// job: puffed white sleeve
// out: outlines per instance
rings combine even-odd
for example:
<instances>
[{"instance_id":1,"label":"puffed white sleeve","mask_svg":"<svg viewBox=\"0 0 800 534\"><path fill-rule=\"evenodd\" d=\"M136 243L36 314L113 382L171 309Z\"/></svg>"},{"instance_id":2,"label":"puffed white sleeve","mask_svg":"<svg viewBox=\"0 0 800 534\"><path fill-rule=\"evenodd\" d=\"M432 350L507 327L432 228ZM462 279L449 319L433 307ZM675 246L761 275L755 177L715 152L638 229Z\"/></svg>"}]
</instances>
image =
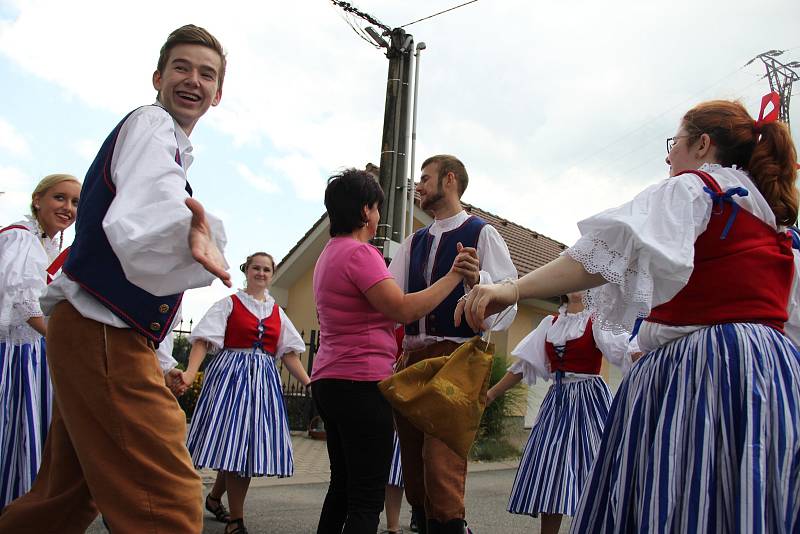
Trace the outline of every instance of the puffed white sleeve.
<instances>
[{"instance_id":1,"label":"puffed white sleeve","mask_svg":"<svg viewBox=\"0 0 800 534\"><path fill-rule=\"evenodd\" d=\"M546 336L553 322L553 316L546 316L533 331L528 334L514 349L511 354L519 360L509 368L509 372L516 374L522 373L524 381L529 385L534 385L538 379L550 380L552 377L545 349Z\"/></svg>"},{"instance_id":2,"label":"puffed white sleeve","mask_svg":"<svg viewBox=\"0 0 800 534\"><path fill-rule=\"evenodd\" d=\"M176 161L177 144L174 120L165 110L151 105L132 113L120 130L112 162L112 179L116 188L116 194L103 221L103 228L128 280L153 295L168 295L210 285L215 277L192 258L188 244L191 214L184 201L188 198L185 170ZM220 251L224 250L226 239L221 221L206 212L213 236Z\"/></svg>"},{"instance_id":3,"label":"puffed white sleeve","mask_svg":"<svg viewBox=\"0 0 800 534\"><path fill-rule=\"evenodd\" d=\"M215 354L223 348L228 319L232 311L233 307L232 301L230 297L226 297L212 305L203 317L193 328L189 336L189 342L192 344L197 341L206 341L208 344L208 353Z\"/></svg>"},{"instance_id":4,"label":"puffed white sleeve","mask_svg":"<svg viewBox=\"0 0 800 534\"><path fill-rule=\"evenodd\" d=\"M592 323L592 331L595 342L597 346L607 360L624 371L630 368L631 364L629 351L630 343L630 334L626 332L620 333L602 329L594 320ZM638 344L636 344L637 349L638 351Z\"/></svg>"},{"instance_id":5,"label":"puffed white sleeve","mask_svg":"<svg viewBox=\"0 0 800 534\"><path fill-rule=\"evenodd\" d=\"M609 283L585 292L585 301L602 328L619 333L632 330L636 317L646 317L652 308L670 300L686 285L693 269L695 241L707 226L711 210L711 201L704 191L702 181L691 173L666 179L646 189L631 201L618 207L607 210L578 223L581 236L574 246L564 252L582 264L587 272L601 274Z\"/></svg>"},{"instance_id":6,"label":"puffed white sleeve","mask_svg":"<svg viewBox=\"0 0 800 534\"><path fill-rule=\"evenodd\" d=\"M410 247L413 236L410 236L403 241L389 265L388 268L399 287L405 292L407 292L407 280L408 266L410 259Z\"/></svg>"},{"instance_id":7,"label":"puffed white sleeve","mask_svg":"<svg viewBox=\"0 0 800 534\"><path fill-rule=\"evenodd\" d=\"M14 229L0 233L0 329L22 324L32 317L39 317L43 316L38 300L46 287L45 273L49 263L45 251L37 241L35 235L28 231Z\"/></svg>"},{"instance_id":8,"label":"puffed white sleeve","mask_svg":"<svg viewBox=\"0 0 800 534\"><path fill-rule=\"evenodd\" d=\"M306 347L305 343L291 321L281 308L278 306L281 322L281 330L278 341L277 348L276 358L281 358L284 354L292 352L299 354L305 352Z\"/></svg>"},{"instance_id":9,"label":"puffed white sleeve","mask_svg":"<svg viewBox=\"0 0 800 534\"><path fill-rule=\"evenodd\" d=\"M476 244L481 264L480 271L480 284L489 284L506 280L517 280L518 272L511 259L507 244L497 230L487 223L482 230ZM517 304L484 319L483 330L502 331L508 329L516 318Z\"/></svg>"},{"instance_id":10,"label":"puffed white sleeve","mask_svg":"<svg viewBox=\"0 0 800 534\"><path fill-rule=\"evenodd\" d=\"M170 334L165 337L156 350L156 355L161 369L164 374L168 373L172 369L177 366L178 363L172 355L174 344L172 334Z\"/></svg>"}]
</instances>

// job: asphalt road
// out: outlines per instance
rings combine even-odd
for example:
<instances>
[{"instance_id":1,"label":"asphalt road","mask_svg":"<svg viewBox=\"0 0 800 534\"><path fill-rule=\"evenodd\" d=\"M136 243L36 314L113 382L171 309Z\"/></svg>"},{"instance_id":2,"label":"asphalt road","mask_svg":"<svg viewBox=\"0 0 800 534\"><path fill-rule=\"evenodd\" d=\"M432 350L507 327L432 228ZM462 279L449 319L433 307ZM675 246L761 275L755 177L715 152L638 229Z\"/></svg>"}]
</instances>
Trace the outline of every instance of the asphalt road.
<instances>
[{"instance_id":1,"label":"asphalt road","mask_svg":"<svg viewBox=\"0 0 800 534\"><path fill-rule=\"evenodd\" d=\"M245 513L246 525L251 534L311 534L315 532L318 516L327 486L323 483L306 483L302 484L253 486L248 494ZM513 468L469 473L467 485L467 518L470 528L477 534L539 534L539 520L528 517L510 514L505 510L514 475ZM203 534L220 534L224 532L224 525L213 520L210 515L206 513ZM406 503L401 514L401 523L408 533L407 525L410 515ZM98 520L86 533L101 534L106 532ZM561 529L562 533L568 533L569 523L566 518ZM381 528L385 527L382 520Z\"/></svg>"}]
</instances>

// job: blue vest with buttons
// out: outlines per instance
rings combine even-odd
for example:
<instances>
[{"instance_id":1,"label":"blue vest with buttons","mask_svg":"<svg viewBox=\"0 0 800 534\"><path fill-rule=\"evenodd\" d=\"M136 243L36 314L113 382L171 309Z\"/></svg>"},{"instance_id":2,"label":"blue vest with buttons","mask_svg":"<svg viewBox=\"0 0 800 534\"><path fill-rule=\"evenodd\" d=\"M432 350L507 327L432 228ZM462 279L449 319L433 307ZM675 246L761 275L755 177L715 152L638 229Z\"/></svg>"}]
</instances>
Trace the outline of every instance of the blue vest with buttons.
<instances>
[{"instance_id":1,"label":"blue vest with buttons","mask_svg":"<svg viewBox=\"0 0 800 534\"><path fill-rule=\"evenodd\" d=\"M118 134L131 112L115 127L106 139L87 173L81 191L81 200L75 226L75 237L68 258L62 269L65 274L132 328L157 344L164 339L181 301L183 293L164 296L155 296L128 281L119 262L110 245L102 226L102 222L115 196L116 189L111 177L111 161ZM176 164L180 165L180 156L176 150ZM192 192L187 182L186 189L191 196Z\"/></svg>"},{"instance_id":2,"label":"blue vest with buttons","mask_svg":"<svg viewBox=\"0 0 800 534\"><path fill-rule=\"evenodd\" d=\"M431 283L434 283L449 272L457 254L457 243L461 242L464 247L476 247L480 232L487 223L477 216L470 216L462 225L455 229L441 234L431 273ZM425 317L426 334L431 336L468 338L478 334L463 321L460 327L455 327L453 317L458 299L464 295L463 283L459 285L432 311ZM408 274L408 293L420 291L429 286L424 279L433 239L428 226L417 231L412 238ZM405 325L405 335L420 335L419 321Z\"/></svg>"}]
</instances>

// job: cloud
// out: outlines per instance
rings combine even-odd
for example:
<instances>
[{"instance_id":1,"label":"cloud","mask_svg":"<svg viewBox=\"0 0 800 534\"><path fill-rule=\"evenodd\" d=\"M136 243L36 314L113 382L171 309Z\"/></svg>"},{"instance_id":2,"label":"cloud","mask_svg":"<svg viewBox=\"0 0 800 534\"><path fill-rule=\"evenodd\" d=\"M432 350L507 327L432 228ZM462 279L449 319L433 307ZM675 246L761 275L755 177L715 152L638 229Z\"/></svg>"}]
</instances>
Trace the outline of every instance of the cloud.
<instances>
[{"instance_id":1,"label":"cloud","mask_svg":"<svg viewBox=\"0 0 800 534\"><path fill-rule=\"evenodd\" d=\"M265 164L272 172L284 176L293 186L296 196L302 200L311 201L317 201L323 199L326 180L326 174L319 168L319 164L314 158L298 153L294 153L285 156L277 157L270 157L265 159ZM336 171L332 168L331 172Z\"/></svg>"},{"instance_id":2,"label":"cloud","mask_svg":"<svg viewBox=\"0 0 800 534\"><path fill-rule=\"evenodd\" d=\"M262 176L257 175L247 167L244 163L236 162L234 165L237 171L244 179L248 184L262 192L273 193L280 191L280 188L271 180Z\"/></svg>"},{"instance_id":3,"label":"cloud","mask_svg":"<svg viewBox=\"0 0 800 534\"><path fill-rule=\"evenodd\" d=\"M88 139L79 139L73 142L72 147L77 154L86 162L90 163L95 159L100 143L93 139Z\"/></svg>"},{"instance_id":4,"label":"cloud","mask_svg":"<svg viewBox=\"0 0 800 534\"><path fill-rule=\"evenodd\" d=\"M0 117L0 148L8 151L17 156L29 157L31 153L29 144L24 135L15 128L15 126L2 117Z\"/></svg>"},{"instance_id":5,"label":"cloud","mask_svg":"<svg viewBox=\"0 0 800 534\"><path fill-rule=\"evenodd\" d=\"M577 218L617 203L665 175L663 139L672 135L683 112L701 99L742 96L751 110L766 87L759 64L739 69L748 59L768 48L797 46L795 22L800 16L800 3L770 0L733 9L723 0L674 0L667 10L657 4L629 0L538 4L517 0L475 3L410 27L417 41L427 42L420 61L417 164L433 153L453 153L464 160L473 179L465 200L568 243L574 238ZM203 157L229 159L239 146L251 148L236 169L252 188L273 193L280 202L321 202L327 175L341 168L379 162L388 66L382 51L366 46L340 18L340 10L326 2L256 3L232 0L221 11L217 2L192 2L192 21L208 28L221 39L229 55L222 102L204 118L203 128L213 127L230 146L209 146ZM119 113L154 99L150 79L163 38L186 20L186 4L149 1L125 4L89 0L18 2L14 19L0 22L0 53L29 73L51 82L59 91L92 107ZM423 3L363 0L357 6L392 26L453 6L451 0L433 0ZM708 34L710 21L715 28L738 28L743 20L771 20L769 27L756 25L732 38L723 38L698 51L697 41L684 36ZM96 20L125 20L126 25L96 24ZM70 38L63 39L64 24L70 26ZM298 238L307 228L291 228Z\"/></svg>"},{"instance_id":6,"label":"cloud","mask_svg":"<svg viewBox=\"0 0 800 534\"><path fill-rule=\"evenodd\" d=\"M25 213L29 213L29 208L31 201L31 194L37 183L35 179L22 170L16 167L0 165L0 201L0 226L4 226L10 223L21 219Z\"/></svg>"}]
</instances>

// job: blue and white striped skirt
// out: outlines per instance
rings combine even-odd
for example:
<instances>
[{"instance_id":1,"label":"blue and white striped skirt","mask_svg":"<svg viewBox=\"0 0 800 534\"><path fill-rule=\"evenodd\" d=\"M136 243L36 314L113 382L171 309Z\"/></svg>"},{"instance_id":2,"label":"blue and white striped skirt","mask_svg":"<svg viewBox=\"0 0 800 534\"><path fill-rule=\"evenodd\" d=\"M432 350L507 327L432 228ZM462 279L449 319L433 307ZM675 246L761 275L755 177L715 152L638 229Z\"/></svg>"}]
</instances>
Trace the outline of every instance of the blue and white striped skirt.
<instances>
[{"instance_id":1,"label":"blue and white striped skirt","mask_svg":"<svg viewBox=\"0 0 800 534\"><path fill-rule=\"evenodd\" d=\"M393 441L393 450L392 459L389 476L388 485L402 488L403 486L402 469L400 447L397 433L395 430Z\"/></svg>"},{"instance_id":2,"label":"blue and white striped skirt","mask_svg":"<svg viewBox=\"0 0 800 534\"><path fill-rule=\"evenodd\" d=\"M231 351L224 348L207 367L201 393L190 425L187 446L196 466L238 473L242 477L265 476L289 477L293 475L293 462L292 447L280 379L273 357L261 351Z\"/></svg>"},{"instance_id":3,"label":"blue and white striped skirt","mask_svg":"<svg viewBox=\"0 0 800 534\"><path fill-rule=\"evenodd\" d=\"M800 354L789 339L767 326L750 324L722 324L696 331L645 355L624 378L611 407L597 459L593 467L572 526L572 532L649 532L655 533L714 532L781 533L800 532Z\"/></svg>"},{"instance_id":4,"label":"blue and white striped skirt","mask_svg":"<svg viewBox=\"0 0 800 534\"><path fill-rule=\"evenodd\" d=\"M536 421L532 429L515 478L507 510L512 513L535 516L539 513L573 515L577 507L581 493L598 450L604 424L611 402L611 392L601 377L577 380L568 378L561 379L558 375L543 401Z\"/></svg>"},{"instance_id":5,"label":"blue and white striped skirt","mask_svg":"<svg viewBox=\"0 0 800 534\"><path fill-rule=\"evenodd\" d=\"M47 365L44 337L32 343L15 343L7 339L0 340L0 510L11 501L28 492L41 464L43 447L52 416L52 389Z\"/></svg>"}]
</instances>

